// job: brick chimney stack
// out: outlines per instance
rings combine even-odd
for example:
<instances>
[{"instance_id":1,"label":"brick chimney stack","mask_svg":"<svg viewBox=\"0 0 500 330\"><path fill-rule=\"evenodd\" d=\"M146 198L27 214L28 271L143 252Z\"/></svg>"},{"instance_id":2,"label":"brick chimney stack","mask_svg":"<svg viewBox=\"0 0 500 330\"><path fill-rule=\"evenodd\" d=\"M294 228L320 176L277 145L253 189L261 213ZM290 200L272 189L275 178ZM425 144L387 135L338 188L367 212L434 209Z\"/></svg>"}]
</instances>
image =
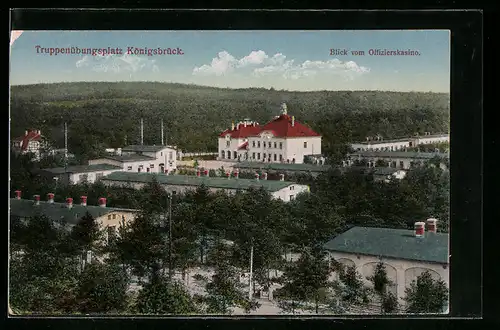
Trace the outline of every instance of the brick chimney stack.
<instances>
[{"instance_id":1,"label":"brick chimney stack","mask_svg":"<svg viewBox=\"0 0 500 330\"><path fill-rule=\"evenodd\" d=\"M87 206L87 196L81 196L80 199L80 205L85 206Z\"/></svg>"},{"instance_id":2,"label":"brick chimney stack","mask_svg":"<svg viewBox=\"0 0 500 330\"><path fill-rule=\"evenodd\" d=\"M425 223L423 222L415 222L414 227L415 237L421 238L424 237L425 231Z\"/></svg>"},{"instance_id":3,"label":"brick chimney stack","mask_svg":"<svg viewBox=\"0 0 500 330\"><path fill-rule=\"evenodd\" d=\"M21 199L21 194L23 193L19 190L16 190L15 193L16 198L15 196L15 198L19 200Z\"/></svg>"},{"instance_id":4,"label":"brick chimney stack","mask_svg":"<svg viewBox=\"0 0 500 330\"><path fill-rule=\"evenodd\" d=\"M201 171L199 170L196 171L196 176L199 177L201 176Z\"/></svg>"},{"instance_id":5,"label":"brick chimney stack","mask_svg":"<svg viewBox=\"0 0 500 330\"><path fill-rule=\"evenodd\" d=\"M255 178L258 182L260 175L259 177L259 173L255 173Z\"/></svg>"},{"instance_id":6,"label":"brick chimney stack","mask_svg":"<svg viewBox=\"0 0 500 330\"><path fill-rule=\"evenodd\" d=\"M437 231L437 219L433 218L428 218L426 222L427 222L427 231L431 233L436 233Z\"/></svg>"},{"instance_id":7,"label":"brick chimney stack","mask_svg":"<svg viewBox=\"0 0 500 330\"><path fill-rule=\"evenodd\" d=\"M98 202L100 207L106 207L106 198L102 197L100 198L99 198Z\"/></svg>"},{"instance_id":8,"label":"brick chimney stack","mask_svg":"<svg viewBox=\"0 0 500 330\"><path fill-rule=\"evenodd\" d=\"M54 203L54 193L48 193L47 195L47 199L48 203Z\"/></svg>"},{"instance_id":9,"label":"brick chimney stack","mask_svg":"<svg viewBox=\"0 0 500 330\"><path fill-rule=\"evenodd\" d=\"M73 198L69 197L67 198L66 199L66 205L68 208L72 208L73 204Z\"/></svg>"}]
</instances>

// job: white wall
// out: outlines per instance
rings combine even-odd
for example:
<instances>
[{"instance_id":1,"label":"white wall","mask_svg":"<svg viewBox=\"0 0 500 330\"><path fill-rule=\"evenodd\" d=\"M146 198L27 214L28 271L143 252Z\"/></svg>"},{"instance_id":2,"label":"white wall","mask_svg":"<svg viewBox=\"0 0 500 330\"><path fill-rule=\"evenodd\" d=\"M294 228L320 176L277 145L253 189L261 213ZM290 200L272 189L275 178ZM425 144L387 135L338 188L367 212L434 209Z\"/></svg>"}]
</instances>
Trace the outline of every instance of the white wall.
<instances>
[{"instance_id":1,"label":"white wall","mask_svg":"<svg viewBox=\"0 0 500 330\"><path fill-rule=\"evenodd\" d=\"M394 151L399 150L410 147L410 142L413 142L411 146L414 146L414 141L409 139L408 141L387 142L379 141L372 141L367 144L359 143L355 143L351 144L352 149L356 151L364 151L368 150L379 151Z\"/></svg>"},{"instance_id":2,"label":"white wall","mask_svg":"<svg viewBox=\"0 0 500 330\"><path fill-rule=\"evenodd\" d=\"M372 283L365 278L373 275L374 268L378 262L382 261L386 266L387 273L389 278L395 285L391 288L398 298L400 303L405 302L401 299L405 297L405 289L410 286L410 283L426 270L430 272L434 279L442 279L449 288L449 266L446 264L430 263L398 259L380 258L374 256L358 255L347 253L330 251L329 255L341 263L348 266L355 265L357 270L363 277L363 279L368 286ZM331 279L337 279L338 274L332 273Z\"/></svg>"},{"instance_id":3,"label":"white wall","mask_svg":"<svg viewBox=\"0 0 500 330\"><path fill-rule=\"evenodd\" d=\"M438 143L449 142L449 136L447 135L443 135L445 136L423 136L418 138L418 144L433 144Z\"/></svg>"},{"instance_id":4,"label":"white wall","mask_svg":"<svg viewBox=\"0 0 500 330\"><path fill-rule=\"evenodd\" d=\"M238 154L241 154L245 152L245 150L239 151L238 148L241 145L245 142L245 139L233 139L229 137L228 138L224 137L219 137L218 140L218 158L216 159L220 160L224 159L224 160L228 159L227 154L229 151L230 153L230 159L233 160L237 160L234 157L234 153L236 150ZM224 157L222 157L222 153L224 150ZM229 147L227 146L227 142L229 142Z\"/></svg>"},{"instance_id":5,"label":"white wall","mask_svg":"<svg viewBox=\"0 0 500 330\"><path fill-rule=\"evenodd\" d=\"M272 193L273 197L280 199L286 202L287 202L296 198L296 196L300 193L306 193L310 191L310 190L309 186L305 185L297 184L293 184L280 190Z\"/></svg>"},{"instance_id":6,"label":"white wall","mask_svg":"<svg viewBox=\"0 0 500 330\"><path fill-rule=\"evenodd\" d=\"M144 161L136 161L120 162L115 160L104 158L89 160L89 165L100 164L107 164L116 166L120 166L125 171L129 171L138 172L138 168L142 166L141 172L147 172L146 168L150 168L151 173L160 173L160 164L165 164L164 170L168 170L169 172L177 168L177 158L175 149L166 148L156 153L151 153L151 156L155 156L157 159L153 159ZM151 164L155 165L151 168Z\"/></svg>"},{"instance_id":7,"label":"white wall","mask_svg":"<svg viewBox=\"0 0 500 330\"><path fill-rule=\"evenodd\" d=\"M278 198L286 202L290 201L290 195L295 196L291 198L293 198L298 194L302 192L309 192L309 187L306 185L292 184L294 185L289 186L271 194L274 198ZM172 193L180 194L189 191L194 190L198 188L198 186L178 185L168 185L162 184L162 186L167 192ZM118 187L129 187L135 189L142 189L145 183L132 183L112 181L108 181L104 179L103 184L107 186ZM209 188L209 191L214 193L218 191L222 190L229 194L233 194L238 191L235 189ZM290 189L291 186L294 189Z\"/></svg>"},{"instance_id":8,"label":"white wall","mask_svg":"<svg viewBox=\"0 0 500 330\"><path fill-rule=\"evenodd\" d=\"M76 173L72 173L70 174L70 178L71 184L77 184L81 181L80 177L82 175L87 175L87 182L92 183L96 181L98 175L106 176L114 172L121 171L121 169L118 169L114 170L98 171L94 172Z\"/></svg>"},{"instance_id":9,"label":"white wall","mask_svg":"<svg viewBox=\"0 0 500 330\"><path fill-rule=\"evenodd\" d=\"M309 155L317 154L321 154L321 137L302 137L298 138L287 138L285 144L285 156L284 154L285 161L288 160L292 162L293 158L295 158L295 163L302 164L304 159L304 156ZM304 148L304 142L307 142L307 146L308 147Z\"/></svg>"}]
</instances>

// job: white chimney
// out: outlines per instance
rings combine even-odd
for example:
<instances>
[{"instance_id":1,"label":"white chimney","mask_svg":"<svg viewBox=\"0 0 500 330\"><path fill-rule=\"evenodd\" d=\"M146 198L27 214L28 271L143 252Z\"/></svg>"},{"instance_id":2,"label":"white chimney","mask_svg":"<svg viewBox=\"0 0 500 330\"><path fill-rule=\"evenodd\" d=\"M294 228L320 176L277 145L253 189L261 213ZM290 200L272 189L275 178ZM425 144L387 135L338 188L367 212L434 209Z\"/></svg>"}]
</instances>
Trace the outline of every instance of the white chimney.
<instances>
[{"instance_id":1,"label":"white chimney","mask_svg":"<svg viewBox=\"0 0 500 330\"><path fill-rule=\"evenodd\" d=\"M231 130L235 131L233 130L235 130L235 125L233 121L232 123Z\"/></svg>"},{"instance_id":2,"label":"white chimney","mask_svg":"<svg viewBox=\"0 0 500 330\"><path fill-rule=\"evenodd\" d=\"M25 130L25 136L29 135L28 134L28 130Z\"/></svg>"},{"instance_id":3,"label":"white chimney","mask_svg":"<svg viewBox=\"0 0 500 330\"><path fill-rule=\"evenodd\" d=\"M427 231L431 233L436 233L437 231L437 219L433 218L428 218L426 222L427 222Z\"/></svg>"},{"instance_id":4,"label":"white chimney","mask_svg":"<svg viewBox=\"0 0 500 330\"><path fill-rule=\"evenodd\" d=\"M255 173L255 178L258 182L259 178L259 174L257 173Z\"/></svg>"},{"instance_id":5,"label":"white chimney","mask_svg":"<svg viewBox=\"0 0 500 330\"><path fill-rule=\"evenodd\" d=\"M34 195L34 197L35 205L39 205L40 203L40 195Z\"/></svg>"},{"instance_id":6,"label":"white chimney","mask_svg":"<svg viewBox=\"0 0 500 330\"><path fill-rule=\"evenodd\" d=\"M414 227L415 238L416 237L420 238L424 237L425 231L425 223L423 222L415 222Z\"/></svg>"},{"instance_id":7,"label":"white chimney","mask_svg":"<svg viewBox=\"0 0 500 330\"><path fill-rule=\"evenodd\" d=\"M234 172L234 177L238 179L239 177L239 172L237 171Z\"/></svg>"},{"instance_id":8,"label":"white chimney","mask_svg":"<svg viewBox=\"0 0 500 330\"><path fill-rule=\"evenodd\" d=\"M15 193L16 197L15 198L19 200L21 199L21 193L23 193L19 190L16 190Z\"/></svg>"},{"instance_id":9,"label":"white chimney","mask_svg":"<svg viewBox=\"0 0 500 330\"><path fill-rule=\"evenodd\" d=\"M48 203L54 203L54 193L48 193L47 195L47 199Z\"/></svg>"},{"instance_id":10,"label":"white chimney","mask_svg":"<svg viewBox=\"0 0 500 330\"><path fill-rule=\"evenodd\" d=\"M72 208L73 204L73 198L69 197L70 198L66 198L66 204L67 208Z\"/></svg>"},{"instance_id":11,"label":"white chimney","mask_svg":"<svg viewBox=\"0 0 500 330\"><path fill-rule=\"evenodd\" d=\"M85 206L87 205L87 196L81 196L80 199L80 205Z\"/></svg>"},{"instance_id":12,"label":"white chimney","mask_svg":"<svg viewBox=\"0 0 500 330\"><path fill-rule=\"evenodd\" d=\"M231 173L230 172L226 172L226 176L229 180L231 177Z\"/></svg>"},{"instance_id":13,"label":"white chimney","mask_svg":"<svg viewBox=\"0 0 500 330\"><path fill-rule=\"evenodd\" d=\"M263 180L267 180L268 175L265 171L262 175Z\"/></svg>"},{"instance_id":14,"label":"white chimney","mask_svg":"<svg viewBox=\"0 0 500 330\"><path fill-rule=\"evenodd\" d=\"M100 197L102 198L99 198L98 202L100 207L106 207L106 198Z\"/></svg>"},{"instance_id":15,"label":"white chimney","mask_svg":"<svg viewBox=\"0 0 500 330\"><path fill-rule=\"evenodd\" d=\"M280 174L280 181L284 181L285 174L284 176L284 174Z\"/></svg>"},{"instance_id":16,"label":"white chimney","mask_svg":"<svg viewBox=\"0 0 500 330\"><path fill-rule=\"evenodd\" d=\"M294 127L295 122L295 118L296 117L292 116L292 125L291 123L292 127Z\"/></svg>"}]
</instances>

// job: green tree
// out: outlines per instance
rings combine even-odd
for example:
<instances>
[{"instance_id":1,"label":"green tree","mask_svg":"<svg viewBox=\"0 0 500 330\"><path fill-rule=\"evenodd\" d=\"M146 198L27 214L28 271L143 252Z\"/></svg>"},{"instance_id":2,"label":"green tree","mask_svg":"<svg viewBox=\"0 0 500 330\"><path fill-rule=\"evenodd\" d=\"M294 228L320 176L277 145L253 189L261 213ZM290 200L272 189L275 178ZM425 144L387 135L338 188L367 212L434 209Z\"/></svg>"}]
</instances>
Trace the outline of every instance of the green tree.
<instances>
[{"instance_id":1,"label":"green tree","mask_svg":"<svg viewBox=\"0 0 500 330\"><path fill-rule=\"evenodd\" d=\"M144 285L137 297L135 307L134 306L135 311L141 314L164 314L179 315L194 314L198 312L197 307L193 299L184 286L179 282L170 280L163 276L161 276L153 281Z\"/></svg>"},{"instance_id":2,"label":"green tree","mask_svg":"<svg viewBox=\"0 0 500 330\"><path fill-rule=\"evenodd\" d=\"M128 298L127 291L129 283L129 276L119 265L111 263L104 264L97 262L92 262L86 267L79 277L78 282L78 287L76 291L77 309L82 313L117 313L125 311Z\"/></svg>"},{"instance_id":3,"label":"green tree","mask_svg":"<svg viewBox=\"0 0 500 330\"><path fill-rule=\"evenodd\" d=\"M80 252L79 253L82 264L82 269L86 266L87 255L89 252L93 255L99 255L102 250L104 236L99 224L88 211L73 228L72 226L69 244L74 244L73 248Z\"/></svg>"},{"instance_id":4,"label":"green tree","mask_svg":"<svg viewBox=\"0 0 500 330\"><path fill-rule=\"evenodd\" d=\"M374 292L379 296L381 303L381 308L383 313L392 313L396 311L398 306L397 298L392 292L388 291L388 286L392 283L389 279L387 273L384 263L380 262L376 266L374 270L374 274L368 278L372 283Z\"/></svg>"},{"instance_id":5,"label":"green tree","mask_svg":"<svg viewBox=\"0 0 500 330\"><path fill-rule=\"evenodd\" d=\"M312 302L314 305L314 309L317 315L319 312L319 304L326 301L326 297L322 293L331 286L329 279L331 271L328 260L324 252L316 249L312 251L303 249L301 256L296 262L289 263L281 279L282 287L277 293L279 301L279 306L286 311L290 311L295 314L298 306L308 306L303 303Z\"/></svg>"},{"instance_id":6,"label":"green tree","mask_svg":"<svg viewBox=\"0 0 500 330\"><path fill-rule=\"evenodd\" d=\"M361 275L357 272L355 266L345 266L339 268L339 280L335 288L337 295L340 299L340 303L344 309L348 309L354 306L362 306L367 304L370 302L369 297L369 292L368 288L364 284Z\"/></svg>"},{"instance_id":7,"label":"green tree","mask_svg":"<svg viewBox=\"0 0 500 330\"><path fill-rule=\"evenodd\" d=\"M449 292L444 280L434 280L430 272L426 271L416 278L405 291L406 313L443 313L448 303Z\"/></svg>"}]
</instances>

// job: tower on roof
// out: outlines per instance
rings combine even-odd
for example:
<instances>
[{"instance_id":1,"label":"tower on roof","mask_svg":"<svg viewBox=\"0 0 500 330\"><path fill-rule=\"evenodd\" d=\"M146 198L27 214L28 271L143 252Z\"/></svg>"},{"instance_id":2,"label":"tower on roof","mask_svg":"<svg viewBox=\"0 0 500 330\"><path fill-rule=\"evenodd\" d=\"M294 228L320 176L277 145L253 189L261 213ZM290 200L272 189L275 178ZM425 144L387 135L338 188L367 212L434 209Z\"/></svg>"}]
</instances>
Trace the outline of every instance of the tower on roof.
<instances>
[{"instance_id":1,"label":"tower on roof","mask_svg":"<svg viewBox=\"0 0 500 330\"><path fill-rule=\"evenodd\" d=\"M281 114L286 115L287 115L287 107L286 103L283 102L281 105Z\"/></svg>"}]
</instances>

